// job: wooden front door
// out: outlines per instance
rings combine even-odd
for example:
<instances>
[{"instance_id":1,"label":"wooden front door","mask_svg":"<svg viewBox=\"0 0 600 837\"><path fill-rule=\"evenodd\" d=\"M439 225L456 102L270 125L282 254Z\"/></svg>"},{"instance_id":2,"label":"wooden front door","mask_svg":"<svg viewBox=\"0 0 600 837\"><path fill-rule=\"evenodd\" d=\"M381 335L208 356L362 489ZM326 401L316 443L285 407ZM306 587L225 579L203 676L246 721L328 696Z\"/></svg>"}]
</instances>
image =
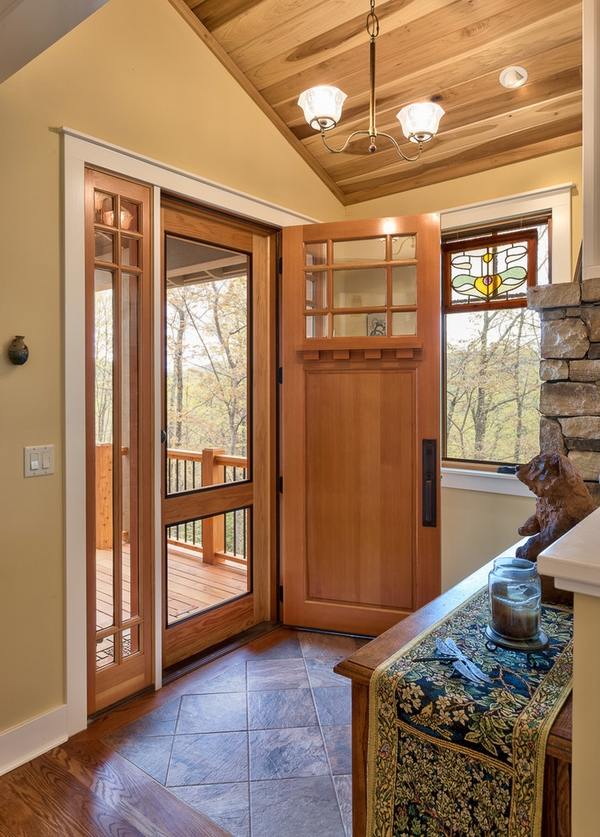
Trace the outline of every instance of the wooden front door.
<instances>
[{"instance_id":1,"label":"wooden front door","mask_svg":"<svg viewBox=\"0 0 600 837\"><path fill-rule=\"evenodd\" d=\"M86 448L87 517L88 709L92 714L152 684L153 659L152 594L153 561L152 444L152 332L151 213L150 187L91 169L86 171L85 221L86 229Z\"/></svg>"},{"instance_id":2,"label":"wooden front door","mask_svg":"<svg viewBox=\"0 0 600 837\"><path fill-rule=\"evenodd\" d=\"M438 215L422 216L301 226L284 230L281 330L282 371L281 450L281 548L284 620L285 624L376 635L440 593L439 466L440 404L440 235Z\"/></svg>"},{"instance_id":3,"label":"wooden front door","mask_svg":"<svg viewBox=\"0 0 600 837\"><path fill-rule=\"evenodd\" d=\"M163 582L163 664L167 667L274 616L275 467L275 238L272 230L167 199L162 206L163 256L163 489L162 520L164 565Z\"/></svg>"}]
</instances>

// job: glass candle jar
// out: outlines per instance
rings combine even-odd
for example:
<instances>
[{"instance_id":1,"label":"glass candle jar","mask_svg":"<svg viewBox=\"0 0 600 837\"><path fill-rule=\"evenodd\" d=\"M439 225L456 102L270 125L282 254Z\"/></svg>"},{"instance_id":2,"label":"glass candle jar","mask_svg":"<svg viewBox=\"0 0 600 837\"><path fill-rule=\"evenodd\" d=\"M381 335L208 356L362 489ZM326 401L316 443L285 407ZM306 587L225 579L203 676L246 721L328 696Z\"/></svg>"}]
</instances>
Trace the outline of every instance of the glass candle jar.
<instances>
[{"instance_id":1,"label":"glass candle jar","mask_svg":"<svg viewBox=\"0 0 600 837\"><path fill-rule=\"evenodd\" d=\"M541 607L541 581L535 564L524 559L514 558L499 558L494 561L493 567L489 575L488 587L491 618L491 626L496 633L509 640L529 640L538 636L540 629Z\"/></svg>"}]
</instances>

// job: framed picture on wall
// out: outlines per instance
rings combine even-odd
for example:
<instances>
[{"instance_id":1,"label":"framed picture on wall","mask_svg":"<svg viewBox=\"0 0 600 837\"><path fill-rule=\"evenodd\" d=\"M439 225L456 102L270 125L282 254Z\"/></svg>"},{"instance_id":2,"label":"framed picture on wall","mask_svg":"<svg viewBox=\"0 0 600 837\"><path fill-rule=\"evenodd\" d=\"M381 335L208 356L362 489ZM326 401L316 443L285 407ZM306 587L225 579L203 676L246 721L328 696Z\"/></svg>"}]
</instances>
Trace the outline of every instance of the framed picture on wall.
<instances>
[{"instance_id":1,"label":"framed picture on wall","mask_svg":"<svg viewBox=\"0 0 600 837\"><path fill-rule=\"evenodd\" d=\"M387 331L387 323L385 314L376 313L367 314L367 335L371 337L376 337L385 336Z\"/></svg>"}]
</instances>

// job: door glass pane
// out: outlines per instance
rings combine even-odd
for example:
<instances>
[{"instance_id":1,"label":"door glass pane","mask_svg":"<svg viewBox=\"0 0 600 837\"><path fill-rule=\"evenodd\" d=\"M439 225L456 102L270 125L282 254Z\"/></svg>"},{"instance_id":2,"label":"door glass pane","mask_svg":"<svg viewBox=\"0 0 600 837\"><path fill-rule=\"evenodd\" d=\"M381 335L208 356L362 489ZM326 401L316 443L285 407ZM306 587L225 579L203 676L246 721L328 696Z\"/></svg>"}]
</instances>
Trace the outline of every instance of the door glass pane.
<instances>
[{"instance_id":1,"label":"door glass pane","mask_svg":"<svg viewBox=\"0 0 600 837\"><path fill-rule=\"evenodd\" d=\"M417 305L416 265L405 265L403 266L397 266L392 268L392 305L396 306L407 305Z\"/></svg>"},{"instance_id":2,"label":"door glass pane","mask_svg":"<svg viewBox=\"0 0 600 837\"><path fill-rule=\"evenodd\" d=\"M111 271L96 269L94 273L94 337L95 341L94 364L95 401L95 476L96 588L97 592L96 621L97 629L104 629L114 624L114 604L113 492L113 362L114 278Z\"/></svg>"},{"instance_id":3,"label":"door glass pane","mask_svg":"<svg viewBox=\"0 0 600 837\"><path fill-rule=\"evenodd\" d=\"M416 236L393 236L391 242L391 256L392 260L416 259Z\"/></svg>"},{"instance_id":4,"label":"door glass pane","mask_svg":"<svg viewBox=\"0 0 600 837\"><path fill-rule=\"evenodd\" d=\"M121 264L128 266L139 266L139 243L138 239L121 236Z\"/></svg>"},{"instance_id":5,"label":"door glass pane","mask_svg":"<svg viewBox=\"0 0 600 837\"><path fill-rule=\"evenodd\" d=\"M126 629L122 632L121 639L121 649L122 659L133 655L139 652L141 646L140 643L140 626L137 625Z\"/></svg>"},{"instance_id":6,"label":"door glass pane","mask_svg":"<svg viewBox=\"0 0 600 837\"><path fill-rule=\"evenodd\" d=\"M138 279L136 275L123 273L121 280L121 315L120 320L121 336L121 523L119 531L121 535L122 589L122 619L126 620L139 613L138 495L138 397L139 393L138 378Z\"/></svg>"},{"instance_id":7,"label":"door glass pane","mask_svg":"<svg viewBox=\"0 0 600 837\"><path fill-rule=\"evenodd\" d=\"M387 287L386 268L362 268L350 270L334 270L333 275L333 308L366 307L382 307L386 305Z\"/></svg>"},{"instance_id":8,"label":"door glass pane","mask_svg":"<svg viewBox=\"0 0 600 837\"><path fill-rule=\"evenodd\" d=\"M384 261L386 257L386 242L384 237L380 238L362 239L343 241L333 241L333 259L334 263L355 262Z\"/></svg>"},{"instance_id":9,"label":"door glass pane","mask_svg":"<svg viewBox=\"0 0 600 837\"><path fill-rule=\"evenodd\" d=\"M167 528L167 623L172 624L200 612L225 603L251 591L250 554L250 509L238 509L211 517L184 522Z\"/></svg>"},{"instance_id":10,"label":"door glass pane","mask_svg":"<svg viewBox=\"0 0 600 837\"><path fill-rule=\"evenodd\" d=\"M327 246L326 242L320 242L316 243L305 243L305 263L308 265L317 265L326 264L327 260Z\"/></svg>"},{"instance_id":11,"label":"door glass pane","mask_svg":"<svg viewBox=\"0 0 600 837\"><path fill-rule=\"evenodd\" d=\"M306 338L319 338L328 336L328 319L327 315L322 315L318 316L308 316L305 318L306 322Z\"/></svg>"},{"instance_id":12,"label":"door glass pane","mask_svg":"<svg viewBox=\"0 0 600 837\"><path fill-rule=\"evenodd\" d=\"M114 254L115 244L115 237L112 233L101 230L95 230L95 259L99 261L113 263L115 262Z\"/></svg>"},{"instance_id":13,"label":"door glass pane","mask_svg":"<svg viewBox=\"0 0 600 837\"><path fill-rule=\"evenodd\" d=\"M327 307L327 271L305 273L305 288L306 294L305 305L306 309L323 309Z\"/></svg>"},{"instance_id":14,"label":"door glass pane","mask_svg":"<svg viewBox=\"0 0 600 837\"><path fill-rule=\"evenodd\" d=\"M249 405L248 382L249 348L249 300L250 296L249 259L247 255L175 236L166 236L166 334L167 494L173 494L247 479L249 475Z\"/></svg>"},{"instance_id":15,"label":"door glass pane","mask_svg":"<svg viewBox=\"0 0 600 837\"><path fill-rule=\"evenodd\" d=\"M394 312L392 315L392 334L396 336L405 335L412 335L416 334L417 316L416 312Z\"/></svg>"},{"instance_id":16,"label":"door glass pane","mask_svg":"<svg viewBox=\"0 0 600 837\"><path fill-rule=\"evenodd\" d=\"M114 226L114 210L115 200L114 196L100 191L95 191L94 196L95 223Z\"/></svg>"},{"instance_id":17,"label":"door glass pane","mask_svg":"<svg viewBox=\"0 0 600 837\"><path fill-rule=\"evenodd\" d=\"M333 337L353 337L360 336L364 337L368 335L368 319L369 315L365 313L347 314L335 315L333 318ZM385 320L385 314L377 315Z\"/></svg>"},{"instance_id":18,"label":"door glass pane","mask_svg":"<svg viewBox=\"0 0 600 837\"><path fill-rule=\"evenodd\" d=\"M111 635L104 638L96 643L96 669L101 669L106 667L115 662L115 656L114 635Z\"/></svg>"},{"instance_id":19,"label":"door glass pane","mask_svg":"<svg viewBox=\"0 0 600 837\"><path fill-rule=\"evenodd\" d=\"M139 205L131 201L128 201L122 198L120 206L120 226L122 230L135 231L139 231L139 217L140 209Z\"/></svg>"}]
</instances>

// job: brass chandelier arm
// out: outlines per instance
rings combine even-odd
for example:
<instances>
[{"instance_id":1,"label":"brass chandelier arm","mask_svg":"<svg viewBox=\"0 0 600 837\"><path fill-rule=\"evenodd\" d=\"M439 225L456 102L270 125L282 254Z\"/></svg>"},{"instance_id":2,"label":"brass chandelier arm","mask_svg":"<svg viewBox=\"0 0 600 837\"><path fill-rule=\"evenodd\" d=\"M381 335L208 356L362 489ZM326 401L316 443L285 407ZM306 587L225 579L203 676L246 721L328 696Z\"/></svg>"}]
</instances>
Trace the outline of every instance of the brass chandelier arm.
<instances>
[{"instance_id":1,"label":"brass chandelier arm","mask_svg":"<svg viewBox=\"0 0 600 837\"><path fill-rule=\"evenodd\" d=\"M336 149L329 145L325 136L325 131L321 130L321 139L325 147L330 153L337 154L343 153L354 138L358 136L366 136L373 140L370 130L360 130L352 132L347 138L341 147ZM417 161L421 155L422 151L422 143L418 143L418 150L414 156L409 156L404 153L396 139L390 134L383 132L377 132L375 139L381 137L388 139L396 150L401 159L410 162Z\"/></svg>"},{"instance_id":2,"label":"brass chandelier arm","mask_svg":"<svg viewBox=\"0 0 600 837\"><path fill-rule=\"evenodd\" d=\"M383 132L378 132L376 137L384 137L390 141L396 150L399 156L404 160L410 162L414 162L418 160L422 154L423 146L421 142L418 143L418 149L415 155L413 156L406 155L402 150L397 140L390 134Z\"/></svg>"},{"instance_id":3,"label":"brass chandelier arm","mask_svg":"<svg viewBox=\"0 0 600 837\"><path fill-rule=\"evenodd\" d=\"M338 154L343 153L354 138L358 136L370 136L369 130L359 130L351 133L340 148L334 148L329 145L325 137L325 131L321 130L321 137L324 147L331 153Z\"/></svg>"}]
</instances>

